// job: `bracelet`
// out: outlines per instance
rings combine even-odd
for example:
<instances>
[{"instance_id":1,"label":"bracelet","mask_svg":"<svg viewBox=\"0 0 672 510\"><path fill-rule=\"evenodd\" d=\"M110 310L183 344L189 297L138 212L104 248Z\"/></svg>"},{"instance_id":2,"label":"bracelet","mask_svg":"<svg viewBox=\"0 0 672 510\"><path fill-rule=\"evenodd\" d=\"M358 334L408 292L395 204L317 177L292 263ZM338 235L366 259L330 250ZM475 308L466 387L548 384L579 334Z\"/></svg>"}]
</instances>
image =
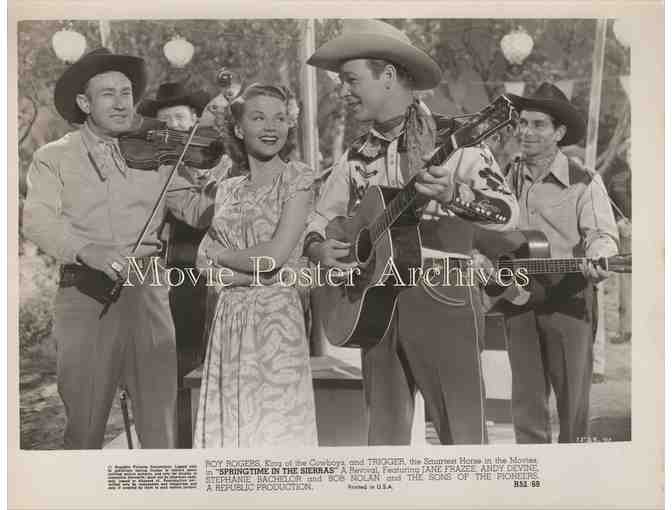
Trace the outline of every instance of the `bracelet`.
<instances>
[{"instance_id":1,"label":"bracelet","mask_svg":"<svg viewBox=\"0 0 672 510\"><path fill-rule=\"evenodd\" d=\"M303 247L303 255L307 256L307 251L310 246L311 245L318 242L324 242L325 240L324 236L317 232L311 230L305 237Z\"/></svg>"}]
</instances>

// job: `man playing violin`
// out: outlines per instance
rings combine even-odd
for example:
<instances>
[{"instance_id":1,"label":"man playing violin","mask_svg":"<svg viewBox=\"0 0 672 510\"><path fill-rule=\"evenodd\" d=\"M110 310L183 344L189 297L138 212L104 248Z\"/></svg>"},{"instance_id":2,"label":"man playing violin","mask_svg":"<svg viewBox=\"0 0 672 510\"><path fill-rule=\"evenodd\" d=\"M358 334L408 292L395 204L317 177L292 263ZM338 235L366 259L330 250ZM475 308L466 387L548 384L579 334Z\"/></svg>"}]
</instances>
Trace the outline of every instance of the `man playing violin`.
<instances>
[{"instance_id":1,"label":"man playing violin","mask_svg":"<svg viewBox=\"0 0 672 510\"><path fill-rule=\"evenodd\" d=\"M193 91L187 90L182 82L166 82L159 86L155 99L145 99L139 105L137 110L140 115L154 118L165 123L169 129L185 132L190 131L205 109L210 101L208 94L201 90ZM197 182L201 182L212 177L216 179L226 175L230 167L230 158L225 154L219 164L211 169L204 169L190 168L185 166L180 169L184 177Z\"/></svg>"},{"instance_id":2,"label":"man playing violin","mask_svg":"<svg viewBox=\"0 0 672 510\"><path fill-rule=\"evenodd\" d=\"M431 89L439 85L442 72L430 56L413 46L407 36L389 24L376 20L345 20L343 34L320 47L307 62L311 65L339 73L342 81L341 94L357 121L373 123L372 128L351 145L324 184L304 243L306 255L323 266L347 269L353 265L339 260L349 254L350 244L326 236L326 226L334 217L352 214L370 185L380 185L400 188L416 175L416 188L420 195L419 214L425 213L420 228L424 247L453 252L451 256L460 263L468 261L471 249L469 237L462 244L454 240L459 231L470 231L470 225L443 209L456 195L468 197L476 190L502 206L503 224L487 224L485 228L507 230L517 222L517 205L491 154L484 148L476 147L459 150L442 165L423 168L425 159L439 143L440 134L449 129L450 119L432 114L424 103L414 98L414 90ZM477 444L487 442L484 413L484 392L480 361L483 337L484 319L475 289L462 288L460 298L451 301L432 298L422 287L401 291L397 307L385 337L376 345L362 350L362 371L369 426L368 440L370 445L401 445L410 443L416 389L422 393L442 444Z\"/></svg>"},{"instance_id":3,"label":"man playing violin","mask_svg":"<svg viewBox=\"0 0 672 510\"><path fill-rule=\"evenodd\" d=\"M80 125L79 129L37 150L27 176L28 191L24 209L23 233L43 250L61 263L61 279L55 305L54 335L57 343L57 367L58 389L65 406L67 418L64 445L67 449L93 449L102 447L106 424L117 387L121 382L128 387L132 400L136 429L143 448L172 448L175 444L176 360L174 328L170 312L167 285L152 286L137 273L127 271L128 257L159 196L171 169L165 166L155 170L139 170L128 166L119 148L118 137L134 126L134 105L146 87L145 61L138 57L114 54L102 47L87 54L63 72L55 87L55 107L67 121ZM166 209L185 222L197 226L207 226L213 200L181 177L176 175L172 187L181 191L169 192L161 202L159 212L150 223L142 244L133 255L140 269L147 270L150 257L158 253L161 245L157 233ZM105 298L111 283L127 275L133 285L123 287L119 298L104 311Z\"/></svg>"},{"instance_id":4,"label":"man playing violin","mask_svg":"<svg viewBox=\"0 0 672 510\"><path fill-rule=\"evenodd\" d=\"M178 402L189 398L191 389L183 387L183 377L203 362L206 338L203 333L210 316L210 309L215 303L215 288L206 287L201 279L197 285L180 285L170 289L170 300L176 333L178 384ZM187 90L182 82L167 82L160 85L154 99L147 98L140 103L137 110L143 116L154 118L166 123L167 128L183 132L189 132L210 103L208 94L200 90L193 91ZM195 263L198 247L205 233L204 229L194 228L168 212L161 234L167 245L166 262L167 266L181 268L195 267ZM201 169L183 165L178 170L181 176L195 185L201 185L209 180L220 180L228 176L231 166L231 158L225 154L213 169ZM191 440L189 429L189 435L180 435L178 442L188 444ZM178 413L178 429L182 430L182 416Z\"/></svg>"},{"instance_id":5,"label":"man playing violin","mask_svg":"<svg viewBox=\"0 0 672 510\"><path fill-rule=\"evenodd\" d=\"M509 342L508 348L512 372L512 406L515 434L517 443L551 443L550 414L548 404L551 387L555 393L560 424L559 442L587 441L594 335L596 322L594 285L607 277L607 272L595 264L582 262L583 274L565 275L559 284L549 286L533 278L529 288L518 287L520 295L515 298L516 305L502 302L507 318ZM584 136L586 127L584 118L557 86L544 82L531 97L510 96L520 113L518 136L522 154L509 165L508 180L519 202L520 210L519 228L542 231L548 238L552 257L586 257L593 259L612 256L617 253L618 232L608 197L600 176L567 157L559 148L578 143Z\"/></svg>"}]
</instances>

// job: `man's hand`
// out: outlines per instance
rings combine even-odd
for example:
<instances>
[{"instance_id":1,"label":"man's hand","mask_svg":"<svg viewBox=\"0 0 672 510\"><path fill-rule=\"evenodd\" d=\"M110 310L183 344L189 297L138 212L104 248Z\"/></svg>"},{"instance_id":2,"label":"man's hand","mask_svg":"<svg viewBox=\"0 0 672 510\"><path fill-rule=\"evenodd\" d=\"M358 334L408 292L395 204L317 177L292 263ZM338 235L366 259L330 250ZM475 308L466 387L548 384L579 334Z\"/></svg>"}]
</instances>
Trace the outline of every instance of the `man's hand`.
<instances>
[{"instance_id":1,"label":"man's hand","mask_svg":"<svg viewBox=\"0 0 672 510\"><path fill-rule=\"evenodd\" d=\"M432 166L422 169L417 175L415 186L418 193L429 200L435 200L442 204L447 204L452 200L454 192L454 185L453 172L448 168L441 166Z\"/></svg>"},{"instance_id":2,"label":"man's hand","mask_svg":"<svg viewBox=\"0 0 672 510\"><path fill-rule=\"evenodd\" d=\"M316 242L310 245L308 254L313 261L318 261L322 265L328 267L336 267L347 270L357 266L356 262L343 262L337 259L345 257L350 253L351 243L339 241L335 239L327 239L322 242Z\"/></svg>"},{"instance_id":3,"label":"man's hand","mask_svg":"<svg viewBox=\"0 0 672 510\"><path fill-rule=\"evenodd\" d=\"M588 259L580 263L580 268L584 276L590 281L596 284L604 280L608 277L608 272L599 265L596 260L590 260Z\"/></svg>"},{"instance_id":4,"label":"man's hand","mask_svg":"<svg viewBox=\"0 0 672 510\"><path fill-rule=\"evenodd\" d=\"M479 251L474 248L471 253L473 267L477 270L482 269L488 273L495 270L495 267L491 260Z\"/></svg>"},{"instance_id":5,"label":"man's hand","mask_svg":"<svg viewBox=\"0 0 672 510\"><path fill-rule=\"evenodd\" d=\"M116 280L121 276L127 274L128 258L132 250L132 246L113 246L90 243L79 251L77 257L80 262L89 267L104 272L111 280ZM135 257L143 257L156 254L159 250L156 244L142 244L133 255Z\"/></svg>"}]
</instances>

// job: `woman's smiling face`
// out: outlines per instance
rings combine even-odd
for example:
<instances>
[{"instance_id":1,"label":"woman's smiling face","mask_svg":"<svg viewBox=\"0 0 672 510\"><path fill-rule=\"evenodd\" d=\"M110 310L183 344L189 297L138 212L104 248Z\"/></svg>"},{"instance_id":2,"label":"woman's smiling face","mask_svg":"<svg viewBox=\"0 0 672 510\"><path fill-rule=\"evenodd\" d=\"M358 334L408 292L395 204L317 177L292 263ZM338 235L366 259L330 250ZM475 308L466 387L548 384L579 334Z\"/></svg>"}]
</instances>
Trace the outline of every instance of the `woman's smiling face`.
<instances>
[{"instance_id":1,"label":"woman's smiling face","mask_svg":"<svg viewBox=\"0 0 672 510\"><path fill-rule=\"evenodd\" d=\"M263 95L259 95L245 101L244 112L237 126L236 132L237 136L242 137L246 150L249 155L261 160L268 160L275 156L284 146L287 140L289 127L289 122L286 104L278 98Z\"/></svg>"}]
</instances>

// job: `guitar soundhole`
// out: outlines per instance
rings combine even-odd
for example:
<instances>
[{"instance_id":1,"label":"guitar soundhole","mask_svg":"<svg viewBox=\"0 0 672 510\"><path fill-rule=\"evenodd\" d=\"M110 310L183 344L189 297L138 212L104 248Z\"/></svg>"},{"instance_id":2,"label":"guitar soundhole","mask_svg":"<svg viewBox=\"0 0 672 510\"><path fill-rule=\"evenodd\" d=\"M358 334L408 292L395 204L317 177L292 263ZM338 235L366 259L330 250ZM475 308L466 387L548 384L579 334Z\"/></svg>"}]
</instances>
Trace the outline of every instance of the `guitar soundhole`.
<instances>
[{"instance_id":1,"label":"guitar soundhole","mask_svg":"<svg viewBox=\"0 0 672 510\"><path fill-rule=\"evenodd\" d=\"M366 229L361 229L357 235L355 243L355 254L356 260L359 264L363 264L367 263L371 254L372 249L372 245L369 231Z\"/></svg>"}]
</instances>

